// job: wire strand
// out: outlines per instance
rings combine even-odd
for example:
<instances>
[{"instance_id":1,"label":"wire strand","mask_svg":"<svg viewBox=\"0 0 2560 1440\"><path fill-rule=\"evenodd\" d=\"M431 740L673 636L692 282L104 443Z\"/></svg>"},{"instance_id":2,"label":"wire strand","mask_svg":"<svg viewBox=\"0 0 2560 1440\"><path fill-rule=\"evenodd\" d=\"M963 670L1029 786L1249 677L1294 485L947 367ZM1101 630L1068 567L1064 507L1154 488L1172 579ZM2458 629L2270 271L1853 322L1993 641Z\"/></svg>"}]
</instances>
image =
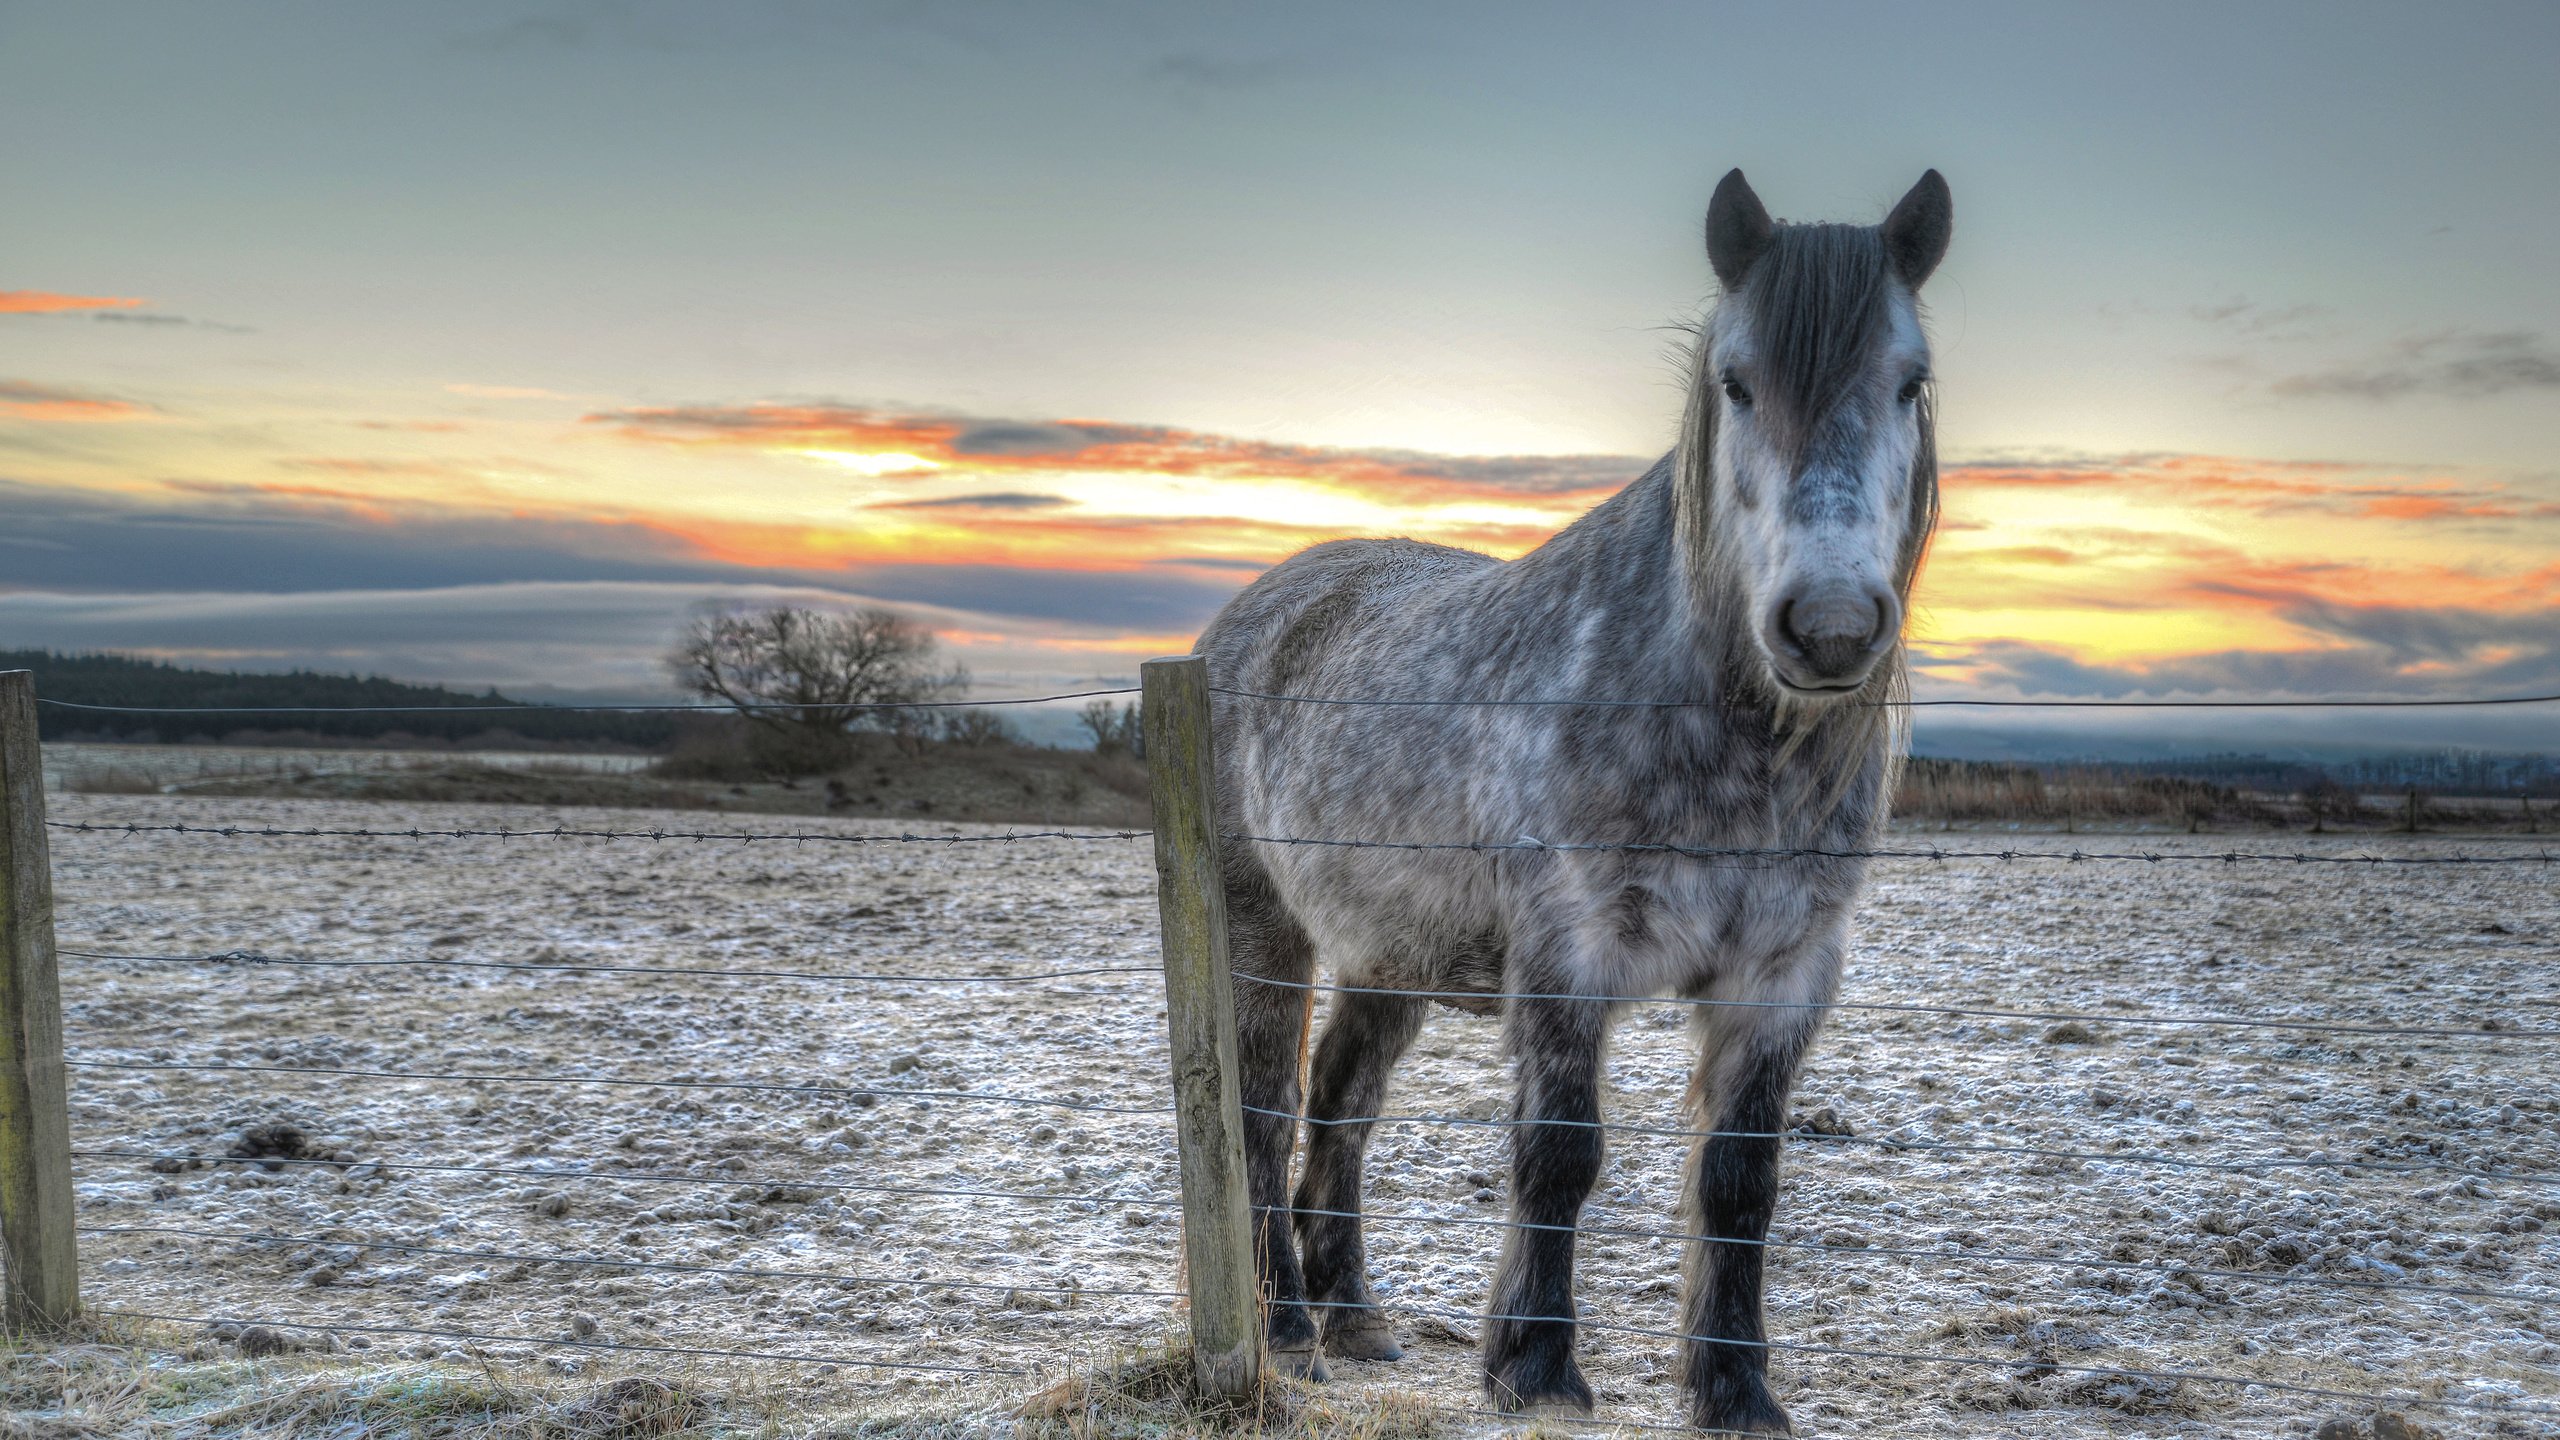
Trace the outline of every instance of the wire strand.
<instances>
[{"instance_id":1,"label":"wire strand","mask_svg":"<svg viewBox=\"0 0 2560 1440\"><path fill-rule=\"evenodd\" d=\"M2362 709L2515 706L2560 702L2560 693L2517 696L2485 697L2334 699L2247 698L2228 700L2156 700L1980 698L1962 697L1842 700L1834 703L1853 708L1907 709L1951 707L2065 709ZM1763 702L1724 700L1662 700L1583 697L1520 697L1385 698L1309 696L1210 686L1209 693L1223 698L1304 705L1394 708L1515 708L1731 709Z\"/></svg>"},{"instance_id":2,"label":"wire strand","mask_svg":"<svg viewBox=\"0 0 2560 1440\"><path fill-rule=\"evenodd\" d=\"M1458 991L1339 985L1276 979L1235 971L1235 981L1295 990L1437 1000L1500 1001L1544 1001L1620 1004L1662 1004L1706 1008L1833 1010L1935 1015L2045 1022L2113 1023L2170 1026L2228 1026L2367 1035L2473 1039L2560 1039L2560 1029L2529 1030L2503 1023L2479 1029L2368 1025L2355 1023L2233 1016L2030 1011L1906 1002L1860 1001L1801 1002L1555 992Z\"/></svg>"},{"instance_id":3,"label":"wire strand","mask_svg":"<svg viewBox=\"0 0 2560 1440\"><path fill-rule=\"evenodd\" d=\"M489 1261L762 1279L918 1286L923 1288L1070 1294L1083 1296L1186 1299L1185 1291L960 1280L923 1276L892 1276L616 1259L612 1257L522 1253L429 1246L399 1242L268 1235L240 1232L215 1232L163 1226L81 1226L76 1233L112 1235L156 1235L253 1244L346 1247Z\"/></svg>"},{"instance_id":4,"label":"wire strand","mask_svg":"<svg viewBox=\"0 0 2560 1440\"><path fill-rule=\"evenodd\" d=\"M2283 1272L2267 1273L2166 1262L2141 1262L1973 1250L1930 1250L1917 1247L1848 1246L1812 1241L1718 1236L1682 1231L1586 1224L1558 1225L1504 1218L1338 1210L1293 1206L1254 1206L1261 1213L1361 1220L1370 1222L1554 1232L1816 1252L1844 1257L1985 1262L2166 1275L2198 1275L2264 1285L2333 1287L2536 1304L2560 1303L2560 1294ZM623 1181L773 1189L797 1188L963 1198L1023 1200L1169 1208L1180 1206L1179 1198L1080 1196L831 1182L534 1169L356 1160L207 1159L207 1163L270 1164L453 1173L511 1178ZM168 1157L143 1151L72 1150L74 1157L149 1161ZM316 1244L353 1244L361 1242L312 1240Z\"/></svg>"},{"instance_id":5,"label":"wire strand","mask_svg":"<svg viewBox=\"0 0 2560 1440\"><path fill-rule=\"evenodd\" d=\"M219 1063L109 1061L74 1057L63 1062L70 1068L152 1072L219 1072L482 1083L580 1085L688 1090L729 1090L844 1098L866 1096L887 1099L973 1101L1131 1116L1163 1116L1173 1113L1172 1107L1125 1107L1062 1099L981 1092L807 1085L742 1081L660 1080L620 1077L559 1076L460 1072L415 1072L333 1067L266 1066Z\"/></svg>"},{"instance_id":6,"label":"wire strand","mask_svg":"<svg viewBox=\"0 0 2560 1440\"><path fill-rule=\"evenodd\" d=\"M2448 1172L2476 1178L2543 1184L2560 1182L2560 1172L2521 1172L2469 1169L2449 1161L2401 1162L2313 1157L2278 1157L2248 1161L2200 1160L2143 1152L2088 1152L2019 1145L1968 1145L1950 1142L1900 1139L1889 1136L1830 1135L1811 1131L1747 1131L1707 1130L1619 1121L1554 1118L1528 1119L1480 1119L1462 1116L1385 1114L1324 1119L1248 1104L1243 1112L1330 1127L1399 1123L1509 1130L1532 1127L1584 1129L1686 1139L1789 1140L1808 1144L1863 1145L1895 1150L1956 1154L2017 1155L2071 1161L2148 1164L2203 1171L2244 1172L2288 1168L2332 1168L2381 1172Z\"/></svg>"},{"instance_id":7,"label":"wire strand","mask_svg":"<svg viewBox=\"0 0 2560 1440\"><path fill-rule=\"evenodd\" d=\"M1005 844L1029 840L1124 840L1148 838L1152 831L1131 830L1100 832L1044 831L943 835L752 832L626 831L556 827L549 829L433 829L379 830L360 828L301 828L93 822L46 820L48 828L79 833L138 834L159 833L228 838L497 839L573 839L720 842L789 841L850 845L905 844Z\"/></svg>"},{"instance_id":8,"label":"wire strand","mask_svg":"<svg viewBox=\"0 0 2560 1440\"><path fill-rule=\"evenodd\" d=\"M1020 1368L854 1358L849 1356L738 1350L620 1341L511 1335L465 1330L329 1321L262 1319L171 1315L142 1311L89 1307L88 1313L99 1316L183 1325L231 1324L346 1334L391 1334L492 1343L522 1344L710 1358L735 1359L961 1374L996 1375L1019 1377L1033 1372Z\"/></svg>"},{"instance_id":9,"label":"wire strand","mask_svg":"<svg viewBox=\"0 0 2560 1440\"><path fill-rule=\"evenodd\" d=\"M935 701L833 703L829 702L753 702L745 707L728 703L552 704L361 706L172 707L111 705L38 698L39 705L84 712L134 714L420 714L495 713L519 716L588 713L740 713L810 710L864 712L972 708L1053 703L1069 700L1139 694L1137 687L1121 687L1037 696Z\"/></svg>"},{"instance_id":10,"label":"wire strand","mask_svg":"<svg viewBox=\"0 0 2560 1440\"><path fill-rule=\"evenodd\" d=\"M2520 1406L2491 1401L2357 1392L2263 1378L2202 1371L2063 1364L2050 1359L1953 1355L1772 1340L1752 1340L1556 1315L1484 1314L1438 1307L1412 1307L1423 1313L1501 1323L1577 1325L1589 1329L1706 1345L1851 1358L1967 1366L1982 1366L2107 1377L2238 1386L2320 1398L2511 1416L2560 1416L2560 1407Z\"/></svg>"},{"instance_id":11,"label":"wire strand","mask_svg":"<svg viewBox=\"0 0 2560 1440\"><path fill-rule=\"evenodd\" d=\"M1123 974L1162 975L1159 966L1102 966L998 976L941 976L877 973L812 972L758 969L737 970L708 967L599 965L578 963L488 961L428 956L373 960L340 958L287 958L246 949L195 955L146 955L61 948L55 952L61 956L88 960L257 967L400 968L418 966L428 967L605 974L705 977L729 979L780 979L872 983L951 984L999 984Z\"/></svg>"},{"instance_id":12,"label":"wire strand","mask_svg":"<svg viewBox=\"0 0 2560 1440\"><path fill-rule=\"evenodd\" d=\"M1964 850L1944 848L1725 847L1653 842L1550 842L1529 838L1503 842L1417 842L1230 834L1226 840L1276 846L1412 851L1492 853L1625 853L1658 854L1696 859L1973 860L2008 862L2108 862L2244 864L2265 863L2383 866L2447 866L2560 863L2560 857L2537 840L2535 853L2520 855L2385 856L2369 854L2343 855L2252 851L2140 852L2021 850Z\"/></svg>"},{"instance_id":13,"label":"wire strand","mask_svg":"<svg viewBox=\"0 0 2560 1440\"><path fill-rule=\"evenodd\" d=\"M847 1193L886 1194L911 1197L1126 1206L1150 1208L1180 1208L1179 1197L1042 1193L802 1178L784 1179L738 1175L696 1175L633 1171L585 1171L354 1159L319 1159L278 1157L178 1157L163 1152L75 1149L68 1153L76 1158L144 1161L196 1158L210 1164L310 1167L331 1167L344 1171L365 1169L562 1181L574 1180L755 1189L805 1189Z\"/></svg>"},{"instance_id":14,"label":"wire strand","mask_svg":"<svg viewBox=\"0 0 2560 1440\"><path fill-rule=\"evenodd\" d=\"M1839 1245L1817 1241L1738 1237L1637 1227L1581 1224L1563 1225L1502 1218L1318 1209L1292 1206L1252 1206L1258 1213L1350 1219L1382 1223L1436 1224L1521 1231L1537 1231L1765 1249L1796 1250L1839 1257L1981 1262L2158 1275L2194 1275L2275 1286L2308 1286L2421 1294L2435 1297L2505 1301L2542 1307L2560 1302L2560 1292L2527 1291L2283 1272L2266 1273L2170 1262L2125 1261L1980 1250L1933 1250L1917 1247Z\"/></svg>"}]
</instances>

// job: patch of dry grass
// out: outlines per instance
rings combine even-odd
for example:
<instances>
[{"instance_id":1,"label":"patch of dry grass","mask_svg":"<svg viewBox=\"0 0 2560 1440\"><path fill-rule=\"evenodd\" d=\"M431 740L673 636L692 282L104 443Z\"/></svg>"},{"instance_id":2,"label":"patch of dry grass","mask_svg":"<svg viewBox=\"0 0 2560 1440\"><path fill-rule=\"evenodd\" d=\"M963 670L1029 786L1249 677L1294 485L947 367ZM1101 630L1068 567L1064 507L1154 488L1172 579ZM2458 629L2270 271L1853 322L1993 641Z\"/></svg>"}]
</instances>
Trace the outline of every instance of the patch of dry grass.
<instances>
[{"instance_id":1,"label":"patch of dry grass","mask_svg":"<svg viewBox=\"0 0 2560 1440\"><path fill-rule=\"evenodd\" d=\"M1442 1415L1422 1395L1402 1389L1334 1389L1270 1376L1250 1398L1227 1400L1199 1396L1193 1384L1188 1350L1171 1345L1138 1352L1117 1363L1065 1378L1032 1395L1019 1409L1023 1434L1037 1440L1170 1440L1174 1437L1254 1436L1261 1440L1424 1440L1440 1432Z\"/></svg>"},{"instance_id":2,"label":"patch of dry grass","mask_svg":"<svg viewBox=\"0 0 2560 1440\"><path fill-rule=\"evenodd\" d=\"M675 1440L712 1436L788 1440L1165 1440L1194 1436L1270 1440L1433 1440L1440 1415L1418 1393L1335 1390L1275 1378L1244 1403L1205 1400L1192 1390L1187 1351L1170 1344L1055 1381L1018 1404L992 1394L947 1397L934 1406L896 1400L817 1410L788 1374L699 1381L658 1368L651 1376L565 1377L520 1364L385 1361L314 1350L249 1359L199 1333L162 1325L101 1321L63 1338L0 1340L0 1440L576 1440Z\"/></svg>"}]
</instances>

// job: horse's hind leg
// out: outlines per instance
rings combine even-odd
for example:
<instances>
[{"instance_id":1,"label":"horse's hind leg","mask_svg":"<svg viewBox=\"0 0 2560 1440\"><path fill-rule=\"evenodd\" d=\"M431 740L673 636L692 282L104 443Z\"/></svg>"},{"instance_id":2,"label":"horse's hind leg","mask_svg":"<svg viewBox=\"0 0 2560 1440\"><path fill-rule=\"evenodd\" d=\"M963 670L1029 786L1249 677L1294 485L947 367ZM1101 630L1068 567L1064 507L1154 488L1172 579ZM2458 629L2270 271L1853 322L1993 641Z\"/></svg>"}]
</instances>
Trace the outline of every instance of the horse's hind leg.
<instances>
[{"instance_id":1,"label":"horse's hind leg","mask_svg":"<svg viewBox=\"0 0 2560 1440\"><path fill-rule=\"evenodd\" d=\"M1366 1142L1384 1100L1389 1074L1420 1028L1426 1002L1418 998L1343 992L1315 1053L1308 1101L1309 1147L1294 1202L1309 1297L1319 1303L1326 1352L1344 1358L1393 1361L1403 1354L1370 1291L1359 1210Z\"/></svg>"},{"instance_id":2,"label":"horse's hind leg","mask_svg":"<svg viewBox=\"0 0 2560 1440\"><path fill-rule=\"evenodd\" d=\"M1513 1220L1491 1295L1483 1358L1488 1394L1501 1409L1518 1413L1589 1415L1594 1397L1572 1354L1577 1330L1573 1294L1575 1230L1580 1211L1602 1168L1605 1142L1599 1124L1599 1081L1607 1008L1598 1002L1514 999L1507 1021L1519 1071L1513 1130ZM1548 988L1524 970L1529 989Z\"/></svg>"},{"instance_id":3,"label":"horse's hind leg","mask_svg":"<svg viewBox=\"0 0 2560 1440\"><path fill-rule=\"evenodd\" d=\"M1241 857L1230 855L1227 868L1227 909L1238 1035L1239 1082L1257 1278L1265 1304L1265 1339L1272 1364L1283 1373L1325 1379L1316 1326L1304 1302L1306 1291L1291 1238L1288 1181L1300 1103L1299 1081L1313 973L1313 945L1303 928L1283 908L1262 872Z\"/></svg>"}]
</instances>

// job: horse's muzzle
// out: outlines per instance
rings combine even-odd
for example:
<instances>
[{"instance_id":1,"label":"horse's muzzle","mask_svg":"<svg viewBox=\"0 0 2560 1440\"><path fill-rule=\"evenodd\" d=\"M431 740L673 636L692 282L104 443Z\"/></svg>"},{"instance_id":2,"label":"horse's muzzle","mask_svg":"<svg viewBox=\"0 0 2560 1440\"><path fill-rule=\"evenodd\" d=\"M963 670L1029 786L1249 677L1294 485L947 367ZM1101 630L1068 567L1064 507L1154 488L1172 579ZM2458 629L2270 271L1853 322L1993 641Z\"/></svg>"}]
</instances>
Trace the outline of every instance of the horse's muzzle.
<instances>
[{"instance_id":1,"label":"horse's muzzle","mask_svg":"<svg viewBox=\"0 0 2560 1440\"><path fill-rule=\"evenodd\" d=\"M1778 679L1789 688L1802 691L1834 691L1858 688L1893 645L1902 621L1900 601L1889 589L1844 584L1815 587L1781 598L1770 612L1763 636Z\"/></svg>"}]
</instances>

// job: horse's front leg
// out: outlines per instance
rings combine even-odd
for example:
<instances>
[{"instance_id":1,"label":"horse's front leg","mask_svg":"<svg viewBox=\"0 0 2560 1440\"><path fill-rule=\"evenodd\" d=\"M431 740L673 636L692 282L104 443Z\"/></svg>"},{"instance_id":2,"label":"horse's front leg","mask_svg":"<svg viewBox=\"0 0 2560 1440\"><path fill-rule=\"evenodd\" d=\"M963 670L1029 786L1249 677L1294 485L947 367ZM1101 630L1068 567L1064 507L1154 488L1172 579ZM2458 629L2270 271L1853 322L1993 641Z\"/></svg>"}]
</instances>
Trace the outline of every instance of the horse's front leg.
<instances>
[{"instance_id":1,"label":"horse's front leg","mask_svg":"<svg viewBox=\"0 0 2560 1440\"><path fill-rule=\"evenodd\" d=\"M1779 1187L1780 1133L1801 1059L1837 986L1838 950L1825 944L1760 984L1714 997L1745 1000L1747 1005L1701 1007L1697 1026L1701 1041L1693 1115L1700 1128L1713 1132L1693 1152L1694 1186L1686 1217L1692 1233L1707 1238L1691 1244L1685 1322L1685 1382L1699 1428L1791 1435L1790 1419L1769 1390L1763 1297L1765 1245Z\"/></svg>"},{"instance_id":2,"label":"horse's front leg","mask_svg":"<svg viewBox=\"0 0 2560 1440\"><path fill-rule=\"evenodd\" d=\"M1603 1166L1604 1142L1600 1122L1599 1079L1608 1008L1601 1002L1514 999L1508 1014L1509 1039L1519 1070L1513 1129L1513 1222L1497 1272L1483 1339L1487 1392L1498 1407L1514 1413L1589 1415L1594 1398L1572 1355L1577 1328L1573 1295L1574 1227Z\"/></svg>"}]
</instances>

